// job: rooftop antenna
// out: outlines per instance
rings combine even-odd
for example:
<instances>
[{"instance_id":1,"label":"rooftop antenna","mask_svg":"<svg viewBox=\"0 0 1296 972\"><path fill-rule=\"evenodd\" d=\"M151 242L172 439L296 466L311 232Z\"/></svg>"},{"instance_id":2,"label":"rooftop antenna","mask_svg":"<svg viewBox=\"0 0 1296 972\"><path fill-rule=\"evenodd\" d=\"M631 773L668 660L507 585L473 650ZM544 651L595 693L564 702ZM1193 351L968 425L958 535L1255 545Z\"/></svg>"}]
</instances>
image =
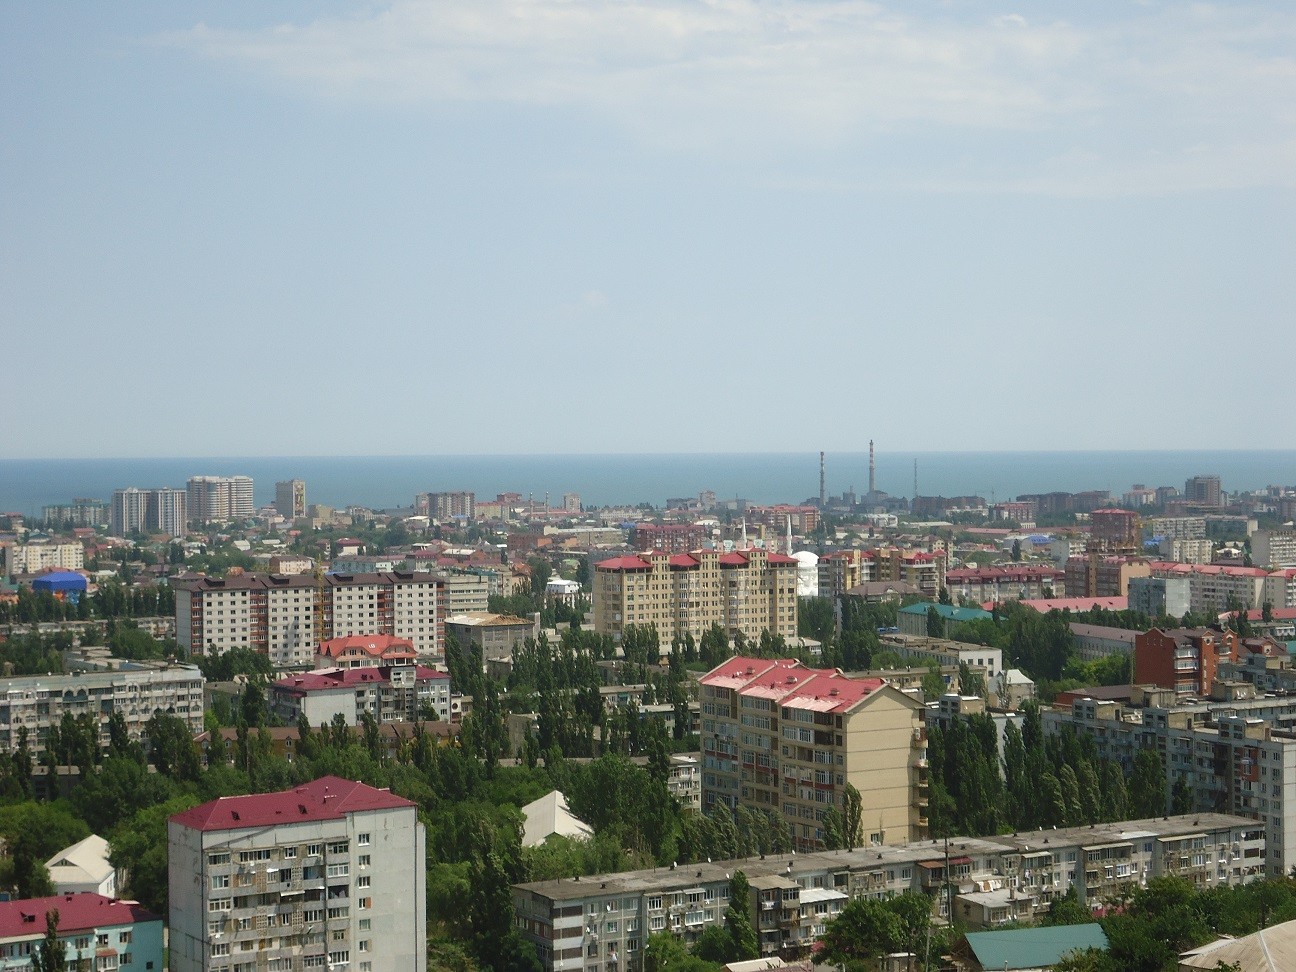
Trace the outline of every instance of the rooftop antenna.
<instances>
[{"instance_id":1,"label":"rooftop antenna","mask_svg":"<svg viewBox=\"0 0 1296 972\"><path fill-rule=\"evenodd\" d=\"M819 505L821 510L826 508L825 467L825 455L824 451L820 451L819 456Z\"/></svg>"},{"instance_id":2,"label":"rooftop antenna","mask_svg":"<svg viewBox=\"0 0 1296 972\"><path fill-rule=\"evenodd\" d=\"M869 495L875 494L875 466L874 443L870 438L869 445Z\"/></svg>"}]
</instances>

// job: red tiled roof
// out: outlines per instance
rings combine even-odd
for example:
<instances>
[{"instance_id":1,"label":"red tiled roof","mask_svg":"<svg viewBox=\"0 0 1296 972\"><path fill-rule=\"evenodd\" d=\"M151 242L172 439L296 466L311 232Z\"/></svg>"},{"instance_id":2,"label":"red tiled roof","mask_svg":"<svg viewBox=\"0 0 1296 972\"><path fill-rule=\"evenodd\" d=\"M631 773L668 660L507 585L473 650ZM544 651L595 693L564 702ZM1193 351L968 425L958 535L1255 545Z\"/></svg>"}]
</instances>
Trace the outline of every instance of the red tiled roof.
<instances>
[{"instance_id":1,"label":"red tiled roof","mask_svg":"<svg viewBox=\"0 0 1296 972\"><path fill-rule=\"evenodd\" d=\"M719 566L747 566L748 562L747 558L743 554L736 552L732 552L721 555L718 559Z\"/></svg>"},{"instance_id":2,"label":"red tiled roof","mask_svg":"<svg viewBox=\"0 0 1296 972\"><path fill-rule=\"evenodd\" d=\"M418 806L387 791L333 776L325 776L295 789L273 793L220 798L171 817L170 822L189 828L206 832L270 826L297 822L341 819L350 813Z\"/></svg>"},{"instance_id":3,"label":"red tiled roof","mask_svg":"<svg viewBox=\"0 0 1296 972\"><path fill-rule=\"evenodd\" d=\"M126 925L140 922L161 921L161 917L148 911L137 903L117 900L93 893L83 892L44 897L0 902L0 939L42 937L46 929L45 915L48 911L57 910L59 914L59 931L61 935L100 927Z\"/></svg>"},{"instance_id":4,"label":"red tiled roof","mask_svg":"<svg viewBox=\"0 0 1296 972\"><path fill-rule=\"evenodd\" d=\"M699 566L699 561L695 558L687 554L677 554L669 557L668 563L670 567L689 568Z\"/></svg>"},{"instance_id":5,"label":"red tiled roof","mask_svg":"<svg viewBox=\"0 0 1296 972\"><path fill-rule=\"evenodd\" d=\"M826 712L845 711L880 688L885 682L880 678L860 679L848 678L836 669L811 669L792 659L757 659L736 655L700 678L702 684L735 689L741 695L770 699L780 705Z\"/></svg>"},{"instance_id":6,"label":"red tiled roof","mask_svg":"<svg viewBox=\"0 0 1296 972\"><path fill-rule=\"evenodd\" d=\"M346 651L358 649L371 656L380 657L393 649L406 649L403 653L414 654L414 645L408 640L389 635L353 635L324 641L317 650L318 654L334 657Z\"/></svg>"},{"instance_id":7,"label":"red tiled roof","mask_svg":"<svg viewBox=\"0 0 1296 972\"><path fill-rule=\"evenodd\" d=\"M795 565L799 562L793 557L777 553L772 553L767 555L767 563L772 564Z\"/></svg>"},{"instance_id":8,"label":"red tiled roof","mask_svg":"<svg viewBox=\"0 0 1296 972\"><path fill-rule=\"evenodd\" d=\"M628 570L651 570L650 564L636 556L623 556L602 561L596 564L596 569L619 571Z\"/></svg>"}]
</instances>

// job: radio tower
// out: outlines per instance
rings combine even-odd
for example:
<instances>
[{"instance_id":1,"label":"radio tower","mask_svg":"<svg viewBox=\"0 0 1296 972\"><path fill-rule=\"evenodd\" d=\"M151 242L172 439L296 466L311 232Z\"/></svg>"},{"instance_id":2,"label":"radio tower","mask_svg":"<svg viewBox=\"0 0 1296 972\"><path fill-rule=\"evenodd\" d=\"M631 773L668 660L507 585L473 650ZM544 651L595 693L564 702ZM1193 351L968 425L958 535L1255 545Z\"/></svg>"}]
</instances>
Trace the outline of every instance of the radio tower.
<instances>
[{"instance_id":1,"label":"radio tower","mask_svg":"<svg viewBox=\"0 0 1296 972\"><path fill-rule=\"evenodd\" d=\"M870 496L875 495L875 468L874 443L871 439L869 442L869 487L868 491Z\"/></svg>"},{"instance_id":2,"label":"radio tower","mask_svg":"<svg viewBox=\"0 0 1296 972\"><path fill-rule=\"evenodd\" d=\"M826 508L825 468L825 454L822 450L819 455L820 462L819 477L819 506L821 510Z\"/></svg>"}]
</instances>

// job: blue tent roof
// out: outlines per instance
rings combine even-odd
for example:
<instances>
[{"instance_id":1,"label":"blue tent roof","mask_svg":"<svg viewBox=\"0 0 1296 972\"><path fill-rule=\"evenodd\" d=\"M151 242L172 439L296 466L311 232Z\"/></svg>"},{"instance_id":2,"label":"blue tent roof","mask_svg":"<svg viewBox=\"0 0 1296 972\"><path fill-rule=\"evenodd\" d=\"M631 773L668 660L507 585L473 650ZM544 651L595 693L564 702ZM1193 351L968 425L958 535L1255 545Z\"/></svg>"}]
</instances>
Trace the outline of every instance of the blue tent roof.
<instances>
[{"instance_id":1,"label":"blue tent roof","mask_svg":"<svg viewBox=\"0 0 1296 972\"><path fill-rule=\"evenodd\" d=\"M1089 924L968 933L965 938L983 968L996 970L1037 969L1053 965L1070 952L1089 948L1108 949L1108 941L1100 925Z\"/></svg>"},{"instance_id":2,"label":"blue tent roof","mask_svg":"<svg viewBox=\"0 0 1296 972\"><path fill-rule=\"evenodd\" d=\"M87 590L87 581L83 575L68 571L58 571L38 576L32 582L33 590L62 591L72 590L81 591Z\"/></svg>"}]
</instances>

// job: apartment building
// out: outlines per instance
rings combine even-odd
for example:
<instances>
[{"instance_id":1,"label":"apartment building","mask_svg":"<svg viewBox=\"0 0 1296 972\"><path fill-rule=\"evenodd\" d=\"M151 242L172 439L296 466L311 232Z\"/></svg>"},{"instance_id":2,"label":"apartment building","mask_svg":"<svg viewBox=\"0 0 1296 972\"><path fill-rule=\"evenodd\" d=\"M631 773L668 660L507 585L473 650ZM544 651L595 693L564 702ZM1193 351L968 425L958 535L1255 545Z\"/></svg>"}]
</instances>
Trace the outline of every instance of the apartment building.
<instances>
[{"instance_id":1,"label":"apartment building","mask_svg":"<svg viewBox=\"0 0 1296 972\"><path fill-rule=\"evenodd\" d=\"M1000 603L1010 600L1028 600L1066 596L1066 571L1053 566L1030 564L953 569L946 572L945 585L952 599L957 603L965 598L977 603L995 602Z\"/></svg>"},{"instance_id":2,"label":"apartment building","mask_svg":"<svg viewBox=\"0 0 1296 972\"><path fill-rule=\"evenodd\" d=\"M1275 609L1296 607L1296 567L1271 572L1265 579L1263 599Z\"/></svg>"},{"instance_id":3,"label":"apartment building","mask_svg":"<svg viewBox=\"0 0 1296 972\"><path fill-rule=\"evenodd\" d=\"M698 524L665 524L637 523L631 531L631 546L638 551L661 551L674 554L682 554L702 548L709 538L707 529Z\"/></svg>"},{"instance_id":4,"label":"apartment building","mask_svg":"<svg viewBox=\"0 0 1296 972\"><path fill-rule=\"evenodd\" d=\"M1133 630L1073 622L1068 625L1072 633L1077 656L1082 661L1089 662L1115 654L1130 656L1133 651L1137 632Z\"/></svg>"},{"instance_id":5,"label":"apartment building","mask_svg":"<svg viewBox=\"0 0 1296 972\"><path fill-rule=\"evenodd\" d=\"M84 548L81 543L36 542L21 544L0 543L0 577L9 577L25 574L33 574L46 569L71 570L80 570L84 568Z\"/></svg>"},{"instance_id":6,"label":"apartment building","mask_svg":"<svg viewBox=\"0 0 1296 972\"><path fill-rule=\"evenodd\" d=\"M142 489L131 487L114 490L110 507L110 530L113 535L124 536L132 532L151 533L164 533L173 537L184 537L188 522L188 504L186 491L168 488L154 489Z\"/></svg>"},{"instance_id":7,"label":"apartment building","mask_svg":"<svg viewBox=\"0 0 1296 972\"><path fill-rule=\"evenodd\" d=\"M1190 583L1188 577L1147 577L1131 578L1129 582L1128 606L1129 610L1141 612L1151 618L1166 616L1179 619L1191 610Z\"/></svg>"},{"instance_id":8,"label":"apartment building","mask_svg":"<svg viewBox=\"0 0 1296 972\"><path fill-rule=\"evenodd\" d=\"M1206 628L1161 630L1155 628L1137 634L1134 640L1132 678L1133 684L1147 684L1172 689L1181 697L1208 697L1213 689L1219 665L1223 662L1237 662L1239 657L1239 642L1236 634L1230 630L1218 630Z\"/></svg>"},{"instance_id":9,"label":"apartment building","mask_svg":"<svg viewBox=\"0 0 1296 972\"><path fill-rule=\"evenodd\" d=\"M58 725L65 714L94 716L99 723L100 744L106 747L109 741L108 723L112 713L121 713L133 741L143 738L145 725L156 712L170 713L182 719L194 734L203 727L205 678L195 666L137 662L113 659L114 669L59 675L22 676L0 679L0 744L7 752L18 745L20 728L27 729L27 745L35 755L43 752L50 727Z\"/></svg>"},{"instance_id":10,"label":"apartment building","mask_svg":"<svg viewBox=\"0 0 1296 972\"><path fill-rule=\"evenodd\" d=\"M483 661L511 659L515 648L529 638L537 638L539 634L539 618L529 619L486 612L470 612L448 616L445 626L447 637L453 637L460 646L473 646L480 652Z\"/></svg>"},{"instance_id":11,"label":"apartment building","mask_svg":"<svg viewBox=\"0 0 1296 972\"><path fill-rule=\"evenodd\" d=\"M869 550L850 549L831 552L822 556L817 564L819 596L838 597L861 585L876 582L908 583L924 595L935 599L946 584L946 558L945 553L907 550L894 547L883 547Z\"/></svg>"},{"instance_id":12,"label":"apartment building","mask_svg":"<svg viewBox=\"0 0 1296 972\"><path fill-rule=\"evenodd\" d=\"M298 478L276 482L275 487L275 500L274 505L277 512L287 519L294 520L305 517L307 508L306 497L306 483Z\"/></svg>"},{"instance_id":13,"label":"apartment building","mask_svg":"<svg viewBox=\"0 0 1296 972\"><path fill-rule=\"evenodd\" d=\"M368 713L378 724L421 721L432 717L449 722L451 715L451 680L446 673L412 663L406 663L316 670L288 676L271 684L266 697L271 709L284 722L295 723L303 714L312 727L330 723L339 713L350 726L357 724L363 713Z\"/></svg>"},{"instance_id":14,"label":"apartment building","mask_svg":"<svg viewBox=\"0 0 1296 972\"><path fill-rule=\"evenodd\" d=\"M667 783L668 790L684 809L701 812L701 776L700 759L693 754L677 753L670 756L670 768Z\"/></svg>"},{"instance_id":15,"label":"apartment building","mask_svg":"<svg viewBox=\"0 0 1296 972\"><path fill-rule=\"evenodd\" d=\"M233 972L241 970L351 969L366 972L426 967L425 829L417 818L417 804L380 789L336 777L323 777L296 789L274 793L221 798L171 817L168 823L170 962L171 972Z\"/></svg>"},{"instance_id":16,"label":"apartment building","mask_svg":"<svg viewBox=\"0 0 1296 972\"><path fill-rule=\"evenodd\" d=\"M230 477L218 476L195 476L188 479L186 490L190 521L197 526L251 518L255 513L253 482L251 477L239 475Z\"/></svg>"},{"instance_id":17,"label":"apartment building","mask_svg":"<svg viewBox=\"0 0 1296 972\"><path fill-rule=\"evenodd\" d=\"M768 506L746 506L745 517L753 522L762 524L769 530L779 535L785 534L790 527L793 533L804 536L818 528L820 512L817 506L777 504Z\"/></svg>"},{"instance_id":18,"label":"apartment building","mask_svg":"<svg viewBox=\"0 0 1296 972\"><path fill-rule=\"evenodd\" d=\"M1157 517L1151 518L1145 522L1146 531L1150 536L1169 539L1192 540L1205 539L1207 535L1205 516L1183 516L1181 517Z\"/></svg>"},{"instance_id":19,"label":"apartment building","mask_svg":"<svg viewBox=\"0 0 1296 972\"><path fill-rule=\"evenodd\" d=\"M1154 561L1150 563L1151 577L1186 577L1189 582L1189 595L1190 609L1195 612L1220 613L1235 604L1244 609L1258 608L1263 604L1266 581L1269 572L1260 567L1228 566L1209 564L1186 564L1164 561Z\"/></svg>"},{"instance_id":20,"label":"apartment building","mask_svg":"<svg viewBox=\"0 0 1296 972\"><path fill-rule=\"evenodd\" d=\"M1085 555L1069 557L1065 564L1065 586L1069 597L1080 597L1095 598L1128 596L1128 587L1132 578L1150 575L1151 570L1147 562L1123 555L1104 555L1096 550L1090 550Z\"/></svg>"},{"instance_id":21,"label":"apartment building","mask_svg":"<svg viewBox=\"0 0 1296 972\"><path fill-rule=\"evenodd\" d=\"M879 679L850 678L836 670L810 669L793 660L764 660L740 657L730 659L700 678L702 769L702 805L705 812L718 801L782 813L797 849L823 848L823 819L828 807L842 808L845 785L852 784L863 797L862 819L869 844L898 843L921 837L926 827L926 748L923 703Z\"/></svg>"},{"instance_id":22,"label":"apartment building","mask_svg":"<svg viewBox=\"0 0 1296 972\"><path fill-rule=\"evenodd\" d=\"M43 506L42 517L47 524L61 526L68 523L73 527L94 527L109 524L109 504L101 500L89 498L77 498L68 504L55 504Z\"/></svg>"},{"instance_id":23,"label":"apartment building","mask_svg":"<svg viewBox=\"0 0 1296 972\"><path fill-rule=\"evenodd\" d=\"M1214 554L1215 546L1214 541L1207 539L1180 539L1162 538L1157 547L1159 555L1164 559L1184 563L1210 563Z\"/></svg>"},{"instance_id":24,"label":"apartment building","mask_svg":"<svg viewBox=\"0 0 1296 972\"><path fill-rule=\"evenodd\" d=\"M425 515L435 520L447 521L456 517L472 520L476 515L476 504L475 493L471 491L452 491L450 492L431 492L418 494L415 498L414 510L416 514Z\"/></svg>"},{"instance_id":25,"label":"apartment building","mask_svg":"<svg viewBox=\"0 0 1296 972\"><path fill-rule=\"evenodd\" d=\"M1203 506L1218 507L1223 505L1223 497L1220 477L1216 475L1200 475L1189 478L1185 483L1183 498L1187 503Z\"/></svg>"},{"instance_id":26,"label":"apartment building","mask_svg":"<svg viewBox=\"0 0 1296 972\"><path fill-rule=\"evenodd\" d=\"M1094 509L1090 514L1090 536L1095 541L1098 548L1106 550L1137 550L1141 547L1142 533L1138 514L1132 511L1118 508Z\"/></svg>"},{"instance_id":27,"label":"apartment building","mask_svg":"<svg viewBox=\"0 0 1296 972\"><path fill-rule=\"evenodd\" d=\"M1257 566L1273 570L1296 568L1296 529L1279 529L1277 530L1257 530L1251 537L1253 563Z\"/></svg>"},{"instance_id":28,"label":"apartment building","mask_svg":"<svg viewBox=\"0 0 1296 972\"><path fill-rule=\"evenodd\" d=\"M518 930L535 945L546 972L602 972L640 968L647 936L667 930L691 945L710 927L723 926L732 876L741 870L751 889L745 907L757 933L761 956L802 957L825 932L827 922L855 898L880 900L910 891L929 895L935 912L946 919L952 897L955 920L974 927L995 927L1013 920L1038 920L1055 900L1075 888L1081 901L1094 907L1120 898L1153 878L1179 874L1202 888L1246 883L1264 868L1264 831L1254 820L1212 812L984 838L964 838L820 853L802 853L702 863L515 885L512 892Z\"/></svg>"},{"instance_id":29,"label":"apartment building","mask_svg":"<svg viewBox=\"0 0 1296 972\"><path fill-rule=\"evenodd\" d=\"M248 647L267 654L278 669L310 669L321 637L325 640L352 635L389 635L410 641L421 660L444 662L444 580L429 573L395 571L371 574L328 574L318 579L309 575L242 574L225 578L183 577L171 581L176 594L176 635L179 643L189 654L217 654L235 647Z\"/></svg>"},{"instance_id":30,"label":"apartment building","mask_svg":"<svg viewBox=\"0 0 1296 972\"><path fill-rule=\"evenodd\" d=\"M983 671L988 678L993 678L1003 671L1002 653L1001 649L946 639L900 633L887 633L879 636L880 650L898 655L902 660L920 666L935 665L939 668L967 665L970 669Z\"/></svg>"},{"instance_id":31,"label":"apartment building","mask_svg":"<svg viewBox=\"0 0 1296 972\"><path fill-rule=\"evenodd\" d=\"M58 915L57 937L63 945L67 968L141 972L163 969L163 919L133 902L119 901L101 894L82 892L34 898L0 901L0 972L29 972L46 934L46 914L55 910Z\"/></svg>"},{"instance_id":32,"label":"apartment building","mask_svg":"<svg viewBox=\"0 0 1296 972\"><path fill-rule=\"evenodd\" d=\"M748 640L758 639L763 630L789 639L797 635L797 560L755 548L742 551L699 550L689 554L670 555L660 552L612 558L596 564L593 578L594 630L618 640L625 625L655 625L664 652L674 637L692 634L697 640L714 624L719 624L731 637L741 631Z\"/></svg>"},{"instance_id":33,"label":"apartment building","mask_svg":"<svg viewBox=\"0 0 1296 972\"><path fill-rule=\"evenodd\" d=\"M1099 757L1117 761L1127 774L1132 772L1137 754L1144 749L1156 749L1165 759L1167 800L1175 780L1184 778L1197 810L1232 813L1255 821L1265 830L1265 858L1257 862L1266 876L1285 876L1296 862L1296 733L1280 727L1279 718L1291 719L1292 700L1229 701L1194 705L1176 705L1172 690L1135 690L1130 704L1080 697L1070 706L1043 710L1044 731L1055 734L1068 729L1093 740Z\"/></svg>"}]
</instances>

